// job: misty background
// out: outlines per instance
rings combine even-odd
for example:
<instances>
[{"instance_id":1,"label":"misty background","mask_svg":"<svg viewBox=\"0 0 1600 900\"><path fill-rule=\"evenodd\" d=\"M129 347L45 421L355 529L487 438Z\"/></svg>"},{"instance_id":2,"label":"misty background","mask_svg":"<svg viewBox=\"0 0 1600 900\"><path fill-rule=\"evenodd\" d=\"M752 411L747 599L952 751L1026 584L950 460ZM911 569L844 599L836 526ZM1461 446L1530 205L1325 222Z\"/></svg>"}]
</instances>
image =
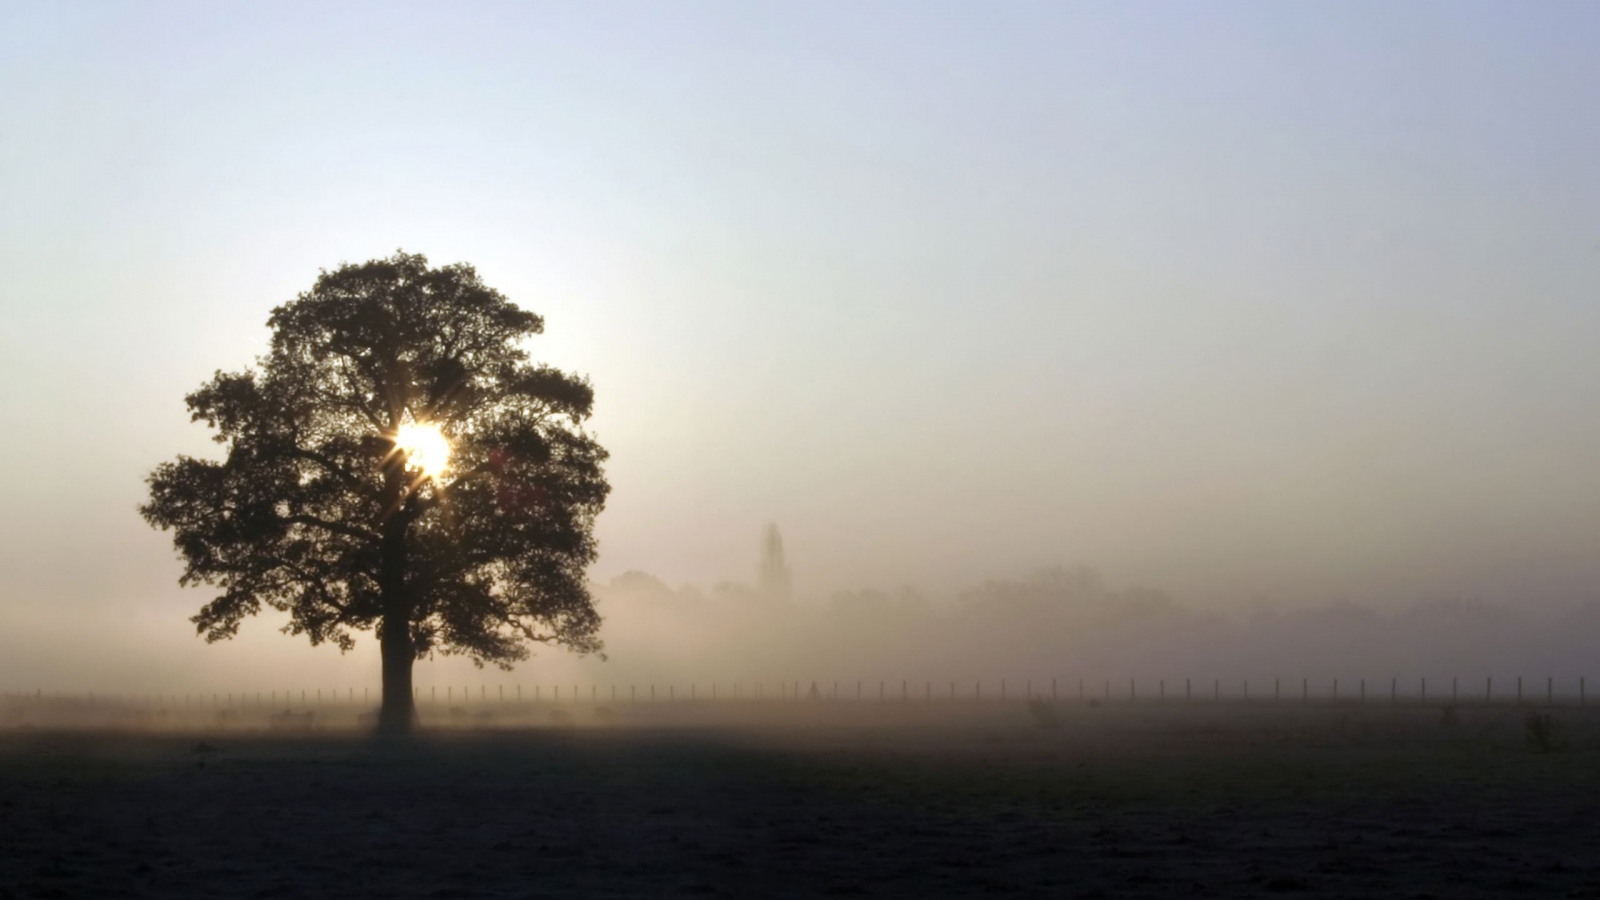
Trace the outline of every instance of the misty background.
<instances>
[{"instance_id":1,"label":"misty background","mask_svg":"<svg viewBox=\"0 0 1600 900\"><path fill-rule=\"evenodd\" d=\"M609 662L542 652L513 676L518 682L741 679L1256 678L1578 674L1594 655L1600 594L1600 303L1599 8L1590 3L1234 4L587 4L362 5L0 4L0 472L0 684L21 688L160 690L375 685L375 641L345 655L279 635L265 614L229 644L205 646L186 621L210 594L178 588L172 548L135 515L149 469L172 454L215 452L181 401L215 369L240 369L265 348L267 311L310 286L318 269L406 250L476 265L487 282L548 321L534 356L593 378L613 495L598 525L597 587ZM782 597L757 585L766 522L780 523L792 585ZM457 659L420 665L418 685L513 681Z\"/></svg>"}]
</instances>

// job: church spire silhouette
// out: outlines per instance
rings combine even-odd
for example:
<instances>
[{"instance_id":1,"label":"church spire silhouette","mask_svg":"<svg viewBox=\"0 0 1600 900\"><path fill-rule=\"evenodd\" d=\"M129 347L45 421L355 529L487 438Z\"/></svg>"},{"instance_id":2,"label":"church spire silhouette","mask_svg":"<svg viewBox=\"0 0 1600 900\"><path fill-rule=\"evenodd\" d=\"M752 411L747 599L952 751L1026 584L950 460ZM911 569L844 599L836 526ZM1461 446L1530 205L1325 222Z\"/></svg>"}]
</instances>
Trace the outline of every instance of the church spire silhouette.
<instances>
[{"instance_id":1,"label":"church spire silhouette","mask_svg":"<svg viewBox=\"0 0 1600 900\"><path fill-rule=\"evenodd\" d=\"M768 523L762 544L761 560L757 582L758 589L769 599L790 600L792 587L790 571L785 561L782 537L775 523Z\"/></svg>"}]
</instances>

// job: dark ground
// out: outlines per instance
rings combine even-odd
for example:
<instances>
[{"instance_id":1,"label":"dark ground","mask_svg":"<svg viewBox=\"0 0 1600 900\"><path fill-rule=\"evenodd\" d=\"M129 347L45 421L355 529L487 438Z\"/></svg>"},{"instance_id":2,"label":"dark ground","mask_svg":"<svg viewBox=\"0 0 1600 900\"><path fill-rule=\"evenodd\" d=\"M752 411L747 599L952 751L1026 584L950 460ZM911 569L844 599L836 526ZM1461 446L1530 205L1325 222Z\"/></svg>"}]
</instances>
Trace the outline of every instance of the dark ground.
<instances>
[{"instance_id":1,"label":"dark ground","mask_svg":"<svg viewBox=\"0 0 1600 900\"><path fill-rule=\"evenodd\" d=\"M1067 709L1059 728L1039 729L1019 703L955 716L866 706L674 726L664 716L623 718L613 726L433 731L409 749L387 748L348 733L283 735L264 730L145 733L0 730L0 897L728 897L1028 895L1058 897L1600 897L1600 722L1583 710L1563 710L1565 749L1539 754L1526 745L1521 710L1469 710L1447 725L1438 709Z\"/></svg>"}]
</instances>

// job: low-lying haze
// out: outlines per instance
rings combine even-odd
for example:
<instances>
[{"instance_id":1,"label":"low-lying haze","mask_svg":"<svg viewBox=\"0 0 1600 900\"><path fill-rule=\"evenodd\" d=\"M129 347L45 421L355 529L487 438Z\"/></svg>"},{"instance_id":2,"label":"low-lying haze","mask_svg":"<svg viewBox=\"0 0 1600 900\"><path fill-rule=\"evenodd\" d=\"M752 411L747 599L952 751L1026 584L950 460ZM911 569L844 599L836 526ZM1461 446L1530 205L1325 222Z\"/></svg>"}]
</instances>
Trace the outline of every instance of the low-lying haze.
<instances>
[{"instance_id":1,"label":"low-lying haze","mask_svg":"<svg viewBox=\"0 0 1600 900\"><path fill-rule=\"evenodd\" d=\"M1600 304L1600 114L1599 7L1584 3L1163 6L885 3L851 7L720 4L393 6L243 8L152 2L135 5L0 4L0 411L0 572L0 682L18 688L169 690L233 682L242 690L374 682L374 642L343 657L252 621L233 645L204 646L185 621L211 594L178 588L172 548L135 515L150 468L176 453L215 453L181 403L213 370L241 368L264 349L266 313L309 287L319 269L404 249L477 266L487 282L548 320L534 356L592 377L613 495L599 522L599 589L610 662L540 654L516 680L1186 677L1578 674L1600 596ZM782 524L795 591L781 603L715 585L753 582L762 524ZM419 684L512 680L453 660L419 668ZM1073 580L1081 562L1103 573L1092 590Z\"/></svg>"}]
</instances>

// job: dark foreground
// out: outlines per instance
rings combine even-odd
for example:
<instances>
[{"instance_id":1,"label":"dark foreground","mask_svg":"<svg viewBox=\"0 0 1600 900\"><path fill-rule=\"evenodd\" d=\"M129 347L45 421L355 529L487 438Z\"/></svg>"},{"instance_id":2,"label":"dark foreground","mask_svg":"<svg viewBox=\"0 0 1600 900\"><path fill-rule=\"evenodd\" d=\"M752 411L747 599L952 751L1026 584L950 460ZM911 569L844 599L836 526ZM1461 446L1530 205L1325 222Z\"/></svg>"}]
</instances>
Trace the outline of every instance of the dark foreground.
<instances>
[{"instance_id":1,"label":"dark foreground","mask_svg":"<svg viewBox=\"0 0 1600 900\"><path fill-rule=\"evenodd\" d=\"M1540 754L1525 743L1521 710L1473 710L1446 724L1437 710L1068 710L1057 728L1039 728L1020 706L943 719L863 710L687 728L660 721L521 730L432 732L406 749L380 746L351 734L0 732L0 897L730 897L1019 895L1061 897L1600 897L1600 724L1577 710L1563 712L1565 749Z\"/></svg>"}]
</instances>

